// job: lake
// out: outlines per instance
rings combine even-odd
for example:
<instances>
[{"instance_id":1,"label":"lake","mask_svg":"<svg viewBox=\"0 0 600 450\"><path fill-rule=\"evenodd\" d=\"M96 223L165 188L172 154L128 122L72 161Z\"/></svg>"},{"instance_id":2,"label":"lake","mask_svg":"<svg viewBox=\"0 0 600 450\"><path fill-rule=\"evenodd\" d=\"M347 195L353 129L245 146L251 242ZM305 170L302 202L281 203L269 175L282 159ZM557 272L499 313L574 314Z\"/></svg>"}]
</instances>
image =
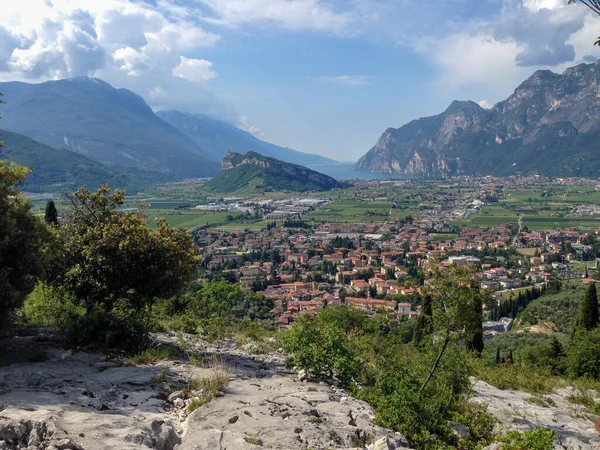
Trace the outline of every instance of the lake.
<instances>
[{"instance_id":1,"label":"lake","mask_svg":"<svg viewBox=\"0 0 600 450\"><path fill-rule=\"evenodd\" d=\"M410 179L410 177L402 174L384 174L368 172L356 171L352 170L352 166L356 163L350 162L340 162L338 163L331 163L307 165L308 168L330 176L338 180L348 180L352 179L373 180L386 179L403 180Z\"/></svg>"}]
</instances>

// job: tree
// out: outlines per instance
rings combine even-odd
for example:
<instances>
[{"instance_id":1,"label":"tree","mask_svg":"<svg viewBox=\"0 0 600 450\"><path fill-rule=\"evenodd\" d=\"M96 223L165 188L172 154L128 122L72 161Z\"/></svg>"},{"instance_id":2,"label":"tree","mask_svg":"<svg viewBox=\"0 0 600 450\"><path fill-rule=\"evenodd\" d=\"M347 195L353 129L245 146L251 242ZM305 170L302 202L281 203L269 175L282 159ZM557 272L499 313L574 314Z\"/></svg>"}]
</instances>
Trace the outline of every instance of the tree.
<instances>
[{"instance_id":1,"label":"tree","mask_svg":"<svg viewBox=\"0 0 600 450\"><path fill-rule=\"evenodd\" d=\"M21 305L26 296L32 291L38 278L43 275L45 264L45 244L48 234L45 226L42 221L32 214L30 203L21 197L18 187L23 183L30 171L25 167L6 161L0 160L0 321L4 321L9 318L9 313ZM4 326L0 322L0 329Z\"/></svg>"},{"instance_id":2,"label":"tree","mask_svg":"<svg viewBox=\"0 0 600 450\"><path fill-rule=\"evenodd\" d=\"M156 230L150 231L141 213L137 212L133 214L118 211L124 200L124 193L118 190L111 193L110 187L104 185L93 194L85 185L73 194L66 196L74 208L67 222L59 231L64 244L64 249L55 269L57 275L53 283L63 286L85 305L88 312L98 308L109 311L120 301L124 300L127 306L138 311L151 304L158 298L167 298L179 293L194 276L198 259L197 248L188 234L183 229L171 229L164 220L158 221Z\"/></svg>"},{"instance_id":3,"label":"tree","mask_svg":"<svg viewBox=\"0 0 600 450\"><path fill-rule=\"evenodd\" d=\"M481 306L484 302L485 293L481 293L470 269L462 267L452 267L445 270L435 266L432 298L434 340L440 345L438 354L431 368L428 376L421 386L422 391L432 379L450 342L463 340L467 343L473 343L482 326L482 317Z\"/></svg>"},{"instance_id":4,"label":"tree","mask_svg":"<svg viewBox=\"0 0 600 450\"><path fill-rule=\"evenodd\" d=\"M589 331L595 328L598 324L599 317L597 292L595 283L591 283L587 289L581 306L576 328L584 329Z\"/></svg>"},{"instance_id":5,"label":"tree","mask_svg":"<svg viewBox=\"0 0 600 450\"><path fill-rule=\"evenodd\" d=\"M496 355L495 360L496 365L499 365L501 362L500 347L497 347L496 351Z\"/></svg>"},{"instance_id":6,"label":"tree","mask_svg":"<svg viewBox=\"0 0 600 450\"><path fill-rule=\"evenodd\" d=\"M587 7L595 13L595 14L600 15L600 0L568 0L568 4L573 4L578 2L581 3ZM600 45L600 36L594 44L595 45Z\"/></svg>"},{"instance_id":7,"label":"tree","mask_svg":"<svg viewBox=\"0 0 600 450\"><path fill-rule=\"evenodd\" d=\"M44 218L46 223L50 225L58 225L58 213L53 199L49 199L47 202L45 210L45 214Z\"/></svg>"},{"instance_id":8,"label":"tree","mask_svg":"<svg viewBox=\"0 0 600 450\"><path fill-rule=\"evenodd\" d=\"M432 298L429 294L424 296L421 307L421 311L420 315L416 318L413 334L413 342L417 344L421 342L425 336L431 335L433 330L432 313Z\"/></svg>"}]
</instances>

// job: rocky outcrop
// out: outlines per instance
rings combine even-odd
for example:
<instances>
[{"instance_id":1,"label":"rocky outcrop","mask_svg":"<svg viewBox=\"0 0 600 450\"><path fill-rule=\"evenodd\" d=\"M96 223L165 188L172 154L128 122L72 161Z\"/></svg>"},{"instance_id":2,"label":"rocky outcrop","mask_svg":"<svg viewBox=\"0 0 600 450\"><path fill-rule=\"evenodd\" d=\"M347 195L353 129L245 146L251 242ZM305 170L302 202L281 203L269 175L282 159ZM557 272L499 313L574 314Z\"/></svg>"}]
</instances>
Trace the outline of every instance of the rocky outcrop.
<instances>
[{"instance_id":1,"label":"rocky outcrop","mask_svg":"<svg viewBox=\"0 0 600 450\"><path fill-rule=\"evenodd\" d=\"M436 116L423 118L411 122L398 129L389 128L370 151L355 164L355 170L436 177L458 175L504 175L533 172L548 175L564 175L597 176L600 172L599 142L600 138L600 63L584 64L568 69L561 75L546 70L536 72L518 87L508 99L495 105L490 111L473 102L454 101L445 112Z\"/></svg>"},{"instance_id":2,"label":"rocky outcrop","mask_svg":"<svg viewBox=\"0 0 600 450\"><path fill-rule=\"evenodd\" d=\"M15 364L0 368L0 449L94 450L99 449L132 449L183 450L256 449L356 448L374 450L408 448L406 440L399 434L372 424L374 411L368 404L354 399L345 391L335 386L300 381L296 375L284 370L284 356L278 352L255 356L227 340L215 345L198 340L191 336L184 336L188 341L188 352L205 355L208 360L221 362L232 373L229 385L212 400L191 412L190 401L202 392L193 392L191 396L181 388L187 386L191 378L202 378L213 368L192 366L182 352L180 358L143 366L124 366L102 355L64 351L49 344L42 346L48 359L42 362ZM179 345L179 338L173 334L162 333L154 337L165 343ZM30 339L20 339L15 342L16 350L41 345Z\"/></svg>"},{"instance_id":3,"label":"rocky outcrop","mask_svg":"<svg viewBox=\"0 0 600 450\"><path fill-rule=\"evenodd\" d=\"M301 191L316 190L321 191L341 187L340 183L331 177L303 166L284 162L277 159L264 156L254 152L249 152L244 155L229 151L223 160L220 174L204 185L208 188L223 193L231 192L257 185L263 190L282 190Z\"/></svg>"},{"instance_id":4,"label":"rocky outcrop","mask_svg":"<svg viewBox=\"0 0 600 450\"><path fill-rule=\"evenodd\" d=\"M498 419L497 432L504 432L511 430L521 431L543 427L554 430L559 434L553 445L556 450L597 450L600 446L600 438L595 430L595 422L598 418L586 412L585 406L572 403L567 399L573 393L572 388L562 388L539 397L534 397L527 393L520 391L498 389L484 382L473 379L473 396L471 401L486 406L489 413Z\"/></svg>"}]
</instances>

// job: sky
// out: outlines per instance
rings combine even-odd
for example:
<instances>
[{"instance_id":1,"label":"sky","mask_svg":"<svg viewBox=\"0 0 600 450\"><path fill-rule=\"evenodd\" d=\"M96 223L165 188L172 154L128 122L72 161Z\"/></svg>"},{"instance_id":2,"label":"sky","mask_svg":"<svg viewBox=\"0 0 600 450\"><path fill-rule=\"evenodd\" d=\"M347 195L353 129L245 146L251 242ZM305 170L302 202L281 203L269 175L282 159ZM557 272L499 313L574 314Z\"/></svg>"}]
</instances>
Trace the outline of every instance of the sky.
<instances>
[{"instance_id":1,"label":"sky","mask_svg":"<svg viewBox=\"0 0 600 450\"><path fill-rule=\"evenodd\" d=\"M268 142L344 161L354 161L368 151L388 127L398 127L416 118L441 113L454 99L475 101L487 108L511 94L517 86L539 68L558 72L582 62L595 62L600 56L600 48L593 45L600 33L600 19L581 4L567 5L567 0L17 0L3 3L0 18L0 81L19 80L33 83L79 76L93 76L141 95L156 110L173 109L211 115L228 121Z\"/></svg>"}]
</instances>

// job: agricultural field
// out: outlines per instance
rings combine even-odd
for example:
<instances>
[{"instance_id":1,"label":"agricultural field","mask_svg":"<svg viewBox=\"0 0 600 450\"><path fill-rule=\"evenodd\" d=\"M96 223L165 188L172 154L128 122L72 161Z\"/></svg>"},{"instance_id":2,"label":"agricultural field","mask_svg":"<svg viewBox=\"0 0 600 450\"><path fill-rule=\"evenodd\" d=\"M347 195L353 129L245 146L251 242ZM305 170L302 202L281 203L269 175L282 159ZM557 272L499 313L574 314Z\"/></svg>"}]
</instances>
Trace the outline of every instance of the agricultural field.
<instances>
[{"instance_id":1,"label":"agricultural field","mask_svg":"<svg viewBox=\"0 0 600 450\"><path fill-rule=\"evenodd\" d=\"M456 225L479 226L495 226L505 223L517 224L519 217L522 217L522 226L531 229L549 229L569 227L585 227L592 228L600 226L600 216L572 216L572 209L580 205L600 205L600 192L590 186L556 186L540 188L536 187L506 190L503 197L494 205L481 207L481 213L473 215L466 219L457 221Z\"/></svg>"},{"instance_id":2,"label":"agricultural field","mask_svg":"<svg viewBox=\"0 0 600 450\"><path fill-rule=\"evenodd\" d=\"M373 202L367 201L356 200L352 201L336 201L326 205L320 209L307 215L307 219L313 219L317 222L383 222L387 220L391 217L404 217L411 214L417 215L417 211L412 211L393 209L391 202Z\"/></svg>"},{"instance_id":3,"label":"agricultural field","mask_svg":"<svg viewBox=\"0 0 600 450\"><path fill-rule=\"evenodd\" d=\"M178 210L154 209L144 210L144 214L147 219L150 228L155 228L158 219L163 218L173 227L179 227L187 229L191 229L197 227L216 224L226 223L228 215L232 213L224 212L200 211Z\"/></svg>"}]
</instances>

